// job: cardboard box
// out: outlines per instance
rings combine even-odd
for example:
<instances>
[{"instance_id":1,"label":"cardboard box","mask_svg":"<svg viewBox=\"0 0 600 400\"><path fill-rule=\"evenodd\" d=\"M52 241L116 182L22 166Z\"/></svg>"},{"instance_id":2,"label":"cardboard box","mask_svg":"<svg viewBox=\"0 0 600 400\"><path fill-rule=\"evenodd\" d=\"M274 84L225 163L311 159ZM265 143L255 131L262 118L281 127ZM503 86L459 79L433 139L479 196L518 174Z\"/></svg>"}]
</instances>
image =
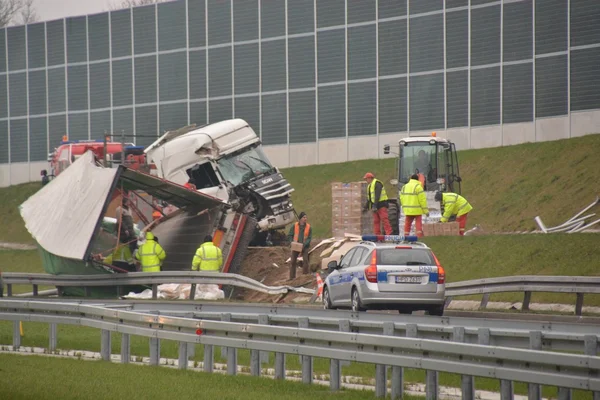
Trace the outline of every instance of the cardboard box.
<instances>
[{"instance_id":1,"label":"cardboard box","mask_svg":"<svg viewBox=\"0 0 600 400\"><path fill-rule=\"evenodd\" d=\"M459 236L459 229L458 222L449 222L447 223L423 223L423 232L424 236Z\"/></svg>"},{"instance_id":2,"label":"cardboard box","mask_svg":"<svg viewBox=\"0 0 600 400\"><path fill-rule=\"evenodd\" d=\"M302 252L303 248L303 243L297 242L292 241L290 246L292 251L301 252Z\"/></svg>"}]
</instances>

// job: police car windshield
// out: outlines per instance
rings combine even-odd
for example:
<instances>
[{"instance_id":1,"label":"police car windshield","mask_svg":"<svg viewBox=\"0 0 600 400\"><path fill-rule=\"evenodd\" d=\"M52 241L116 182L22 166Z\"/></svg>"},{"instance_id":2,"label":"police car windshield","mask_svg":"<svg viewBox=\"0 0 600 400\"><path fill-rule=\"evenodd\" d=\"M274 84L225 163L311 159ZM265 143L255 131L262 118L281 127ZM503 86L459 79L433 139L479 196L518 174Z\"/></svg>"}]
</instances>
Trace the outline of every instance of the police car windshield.
<instances>
[{"instance_id":1,"label":"police car windshield","mask_svg":"<svg viewBox=\"0 0 600 400\"><path fill-rule=\"evenodd\" d=\"M388 249L377 249L377 265L436 265L434 259L430 250L424 249L397 249L392 248Z\"/></svg>"}]
</instances>

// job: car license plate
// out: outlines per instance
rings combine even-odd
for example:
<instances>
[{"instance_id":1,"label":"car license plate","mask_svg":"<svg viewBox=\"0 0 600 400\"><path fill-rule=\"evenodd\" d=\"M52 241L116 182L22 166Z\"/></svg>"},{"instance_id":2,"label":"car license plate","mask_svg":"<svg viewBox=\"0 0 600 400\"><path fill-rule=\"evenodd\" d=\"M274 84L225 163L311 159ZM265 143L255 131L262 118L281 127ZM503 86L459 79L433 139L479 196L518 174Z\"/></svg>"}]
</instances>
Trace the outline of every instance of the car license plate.
<instances>
[{"instance_id":1,"label":"car license plate","mask_svg":"<svg viewBox=\"0 0 600 400\"><path fill-rule=\"evenodd\" d=\"M418 276L396 276L396 283L403 283L420 284L422 281L422 277Z\"/></svg>"}]
</instances>

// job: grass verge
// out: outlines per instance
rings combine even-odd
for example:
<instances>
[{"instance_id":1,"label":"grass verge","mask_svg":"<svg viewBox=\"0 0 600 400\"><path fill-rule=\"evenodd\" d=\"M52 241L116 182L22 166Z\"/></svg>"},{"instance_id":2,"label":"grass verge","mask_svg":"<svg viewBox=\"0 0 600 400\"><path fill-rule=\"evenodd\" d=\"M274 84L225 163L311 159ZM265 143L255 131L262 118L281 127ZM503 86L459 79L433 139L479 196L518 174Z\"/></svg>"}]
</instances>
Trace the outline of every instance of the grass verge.
<instances>
[{"instance_id":1,"label":"grass verge","mask_svg":"<svg viewBox=\"0 0 600 400\"><path fill-rule=\"evenodd\" d=\"M7 242L33 244L35 243L33 239L27 230L18 208L24 201L42 187L39 182L25 184L16 185L0 189L0 204L2 204L2 210L0 213L0 225L2 228L0 231L0 241Z\"/></svg>"}]
</instances>

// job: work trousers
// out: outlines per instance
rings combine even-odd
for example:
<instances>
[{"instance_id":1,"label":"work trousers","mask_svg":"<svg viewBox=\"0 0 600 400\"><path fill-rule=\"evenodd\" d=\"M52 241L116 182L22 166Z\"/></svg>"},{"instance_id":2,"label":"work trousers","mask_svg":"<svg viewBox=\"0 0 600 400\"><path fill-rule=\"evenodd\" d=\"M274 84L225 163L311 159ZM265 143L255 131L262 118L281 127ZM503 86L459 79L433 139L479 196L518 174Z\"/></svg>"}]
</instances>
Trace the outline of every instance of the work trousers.
<instances>
[{"instance_id":1,"label":"work trousers","mask_svg":"<svg viewBox=\"0 0 600 400\"><path fill-rule=\"evenodd\" d=\"M392 235L392 228L390 224L388 215L388 211L387 207L382 207L373 212L373 227L375 235L381 235L381 222L383 222L384 231L386 235Z\"/></svg>"},{"instance_id":2,"label":"work trousers","mask_svg":"<svg viewBox=\"0 0 600 400\"><path fill-rule=\"evenodd\" d=\"M410 234L411 227L413 220L415 221L416 235L418 237L423 237L422 220L422 215L418 215L414 216L405 216L404 231L404 235L406 236Z\"/></svg>"},{"instance_id":3,"label":"work trousers","mask_svg":"<svg viewBox=\"0 0 600 400\"><path fill-rule=\"evenodd\" d=\"M456 220L459 224L459 232L460 236L464 236L467 220L468 213L457 217Z\"/></svg>"},{"instance_id":4,"label":"work trousers","mask_svg":"<svg viewBox=\"0 0 600 400\"><path fill-rule=\"evenodd\" d=\"M291 255L289 275L289 279L291 280L296 278L296 269L297 259L301 252L292 251ZM309 269L309 259L308 248L304 248L302 252L302 268L303 274L309 274L310 270Z\"/></svg>"}]
</instances>

